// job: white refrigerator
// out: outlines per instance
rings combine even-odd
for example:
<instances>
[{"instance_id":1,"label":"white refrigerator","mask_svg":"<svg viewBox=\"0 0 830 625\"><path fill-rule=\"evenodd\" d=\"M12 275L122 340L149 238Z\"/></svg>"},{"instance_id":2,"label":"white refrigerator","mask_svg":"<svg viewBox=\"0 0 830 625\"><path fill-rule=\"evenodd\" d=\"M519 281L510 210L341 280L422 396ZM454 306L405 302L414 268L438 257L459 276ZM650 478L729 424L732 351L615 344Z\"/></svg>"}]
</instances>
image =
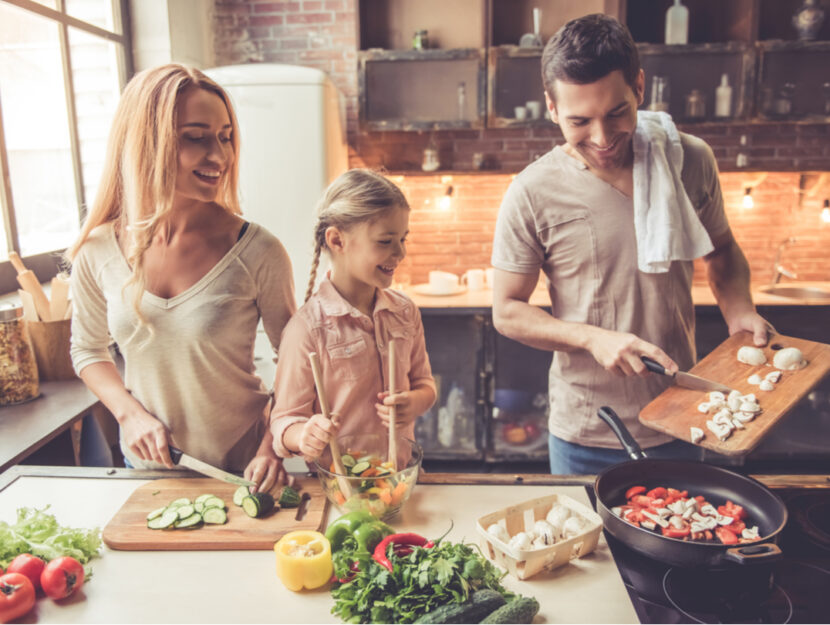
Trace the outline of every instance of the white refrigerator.
<instances>
[{"instance_id":1,"label":"white refrigerator","mask_svg":"<svg viewBox=\"0 0 830 625\"><path fill-rule=\"evenodd\" d=\"M238 117L241 144L240 165L240 199L244 218L263 226L277 236L285 246L291 259L296 297L300 306L307 286L313 249L312 233L317 203L327 185L348 168L345 117L339 92L324 72L313 68L276 64L245 64L212 68L204 71L228 92Z\"/></svg>"}]
</instances>

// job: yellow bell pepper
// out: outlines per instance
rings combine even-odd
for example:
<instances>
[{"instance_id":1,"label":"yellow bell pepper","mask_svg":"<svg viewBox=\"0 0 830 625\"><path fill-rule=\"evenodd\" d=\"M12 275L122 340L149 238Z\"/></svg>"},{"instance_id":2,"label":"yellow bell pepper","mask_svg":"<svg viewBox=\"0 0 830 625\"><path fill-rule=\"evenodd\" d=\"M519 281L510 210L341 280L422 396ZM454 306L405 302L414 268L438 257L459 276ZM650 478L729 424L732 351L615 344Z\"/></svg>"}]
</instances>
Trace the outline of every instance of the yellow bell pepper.
<instances>
[{"instance_id":1,"label":"yellow bell pepper","mask_svg":"<svg viewBox=\"0 0 830 625\"><path fill-rule=\"evenodd\" d=\"M276 569L277 575L287 589L295 592L304 589L314 589L325 585L330 579L333 573L330 542L324 535L318 532L301 530L288 533L275 543L274 548L276 556Z\"/></svg>"}]
</instances>

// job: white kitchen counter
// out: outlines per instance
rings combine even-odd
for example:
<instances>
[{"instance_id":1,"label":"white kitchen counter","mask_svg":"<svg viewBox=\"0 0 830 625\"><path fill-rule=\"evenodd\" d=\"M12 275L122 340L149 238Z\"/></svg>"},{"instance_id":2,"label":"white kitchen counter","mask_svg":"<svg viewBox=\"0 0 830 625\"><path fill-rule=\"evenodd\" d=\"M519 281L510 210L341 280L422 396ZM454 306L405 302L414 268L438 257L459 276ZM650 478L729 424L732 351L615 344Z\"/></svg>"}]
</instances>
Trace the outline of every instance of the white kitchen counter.
<instances>
[{"instance_id":1,"label":"white kitchen counter","mask_svg":"<svg viewBox=\"0 0 830 625\"><path fill-rule=\"evenodd\" d=\"M328 590L294 593L285 589L276 577L274 554L270 551L168 551L146 552L113 551L104 546L103 557L92 561L94 575L78 595L61 604L40 598L34 611L25 618L24 623L247 623L270 622L325 623L337 621L330 612L333 602ZM508 575L503 583L510 589L536 598L542 606L535 622L558 623L637 623L637 618L607 546L602 540L594 553L561 568L522 582ZM147 481L143 479L121 479L124 469L107 478L107 469L64 470L69 475L88 474L96 477L47 477L19 476L0 490L0 520L12 521L17 507L51 505L50 510L62 525L83 527L104 526L135 488ZM478 542L474 521L481 515L508 505L555 492L589 503L583 487L575 486L459 485L419 484L401 515L392 522L396 529L416 532L434 538L446 532L452 518L455 526L447 538ZM22 467L11 470L30 472L39 468ZM329 519L338 515L332 508Z\"/></svg>"}]
</instances>

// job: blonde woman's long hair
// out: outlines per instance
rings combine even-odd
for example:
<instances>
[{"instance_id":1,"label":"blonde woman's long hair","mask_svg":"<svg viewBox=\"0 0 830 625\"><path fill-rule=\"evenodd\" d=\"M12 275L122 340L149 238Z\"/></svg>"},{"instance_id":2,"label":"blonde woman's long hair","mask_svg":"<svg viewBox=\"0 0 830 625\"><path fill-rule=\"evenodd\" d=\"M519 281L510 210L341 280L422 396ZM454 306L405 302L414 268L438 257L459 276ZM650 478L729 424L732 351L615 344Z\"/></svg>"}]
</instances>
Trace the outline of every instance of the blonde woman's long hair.
<instances>
[{"instance_id":1,"label":"blonde woman's long hair","mask_svg":"<svg viewBox=\"0 0 830 625\"><path fill-rule=\"evenodd\" d=\"M229 97L219 85L197 69L181 64L169 64L141 71L131 79L121 96L110 131L105 164L96 198L81 230L79 238L65 254L71 264L94 229L103 224L113 223L133 274L124 287L133 287L133 304L139 320L139 328L148 322L139 309L146 282L146 273L143 260L161 221L170 213L173 205L178 165L177 108L181 93L190 86L216 93L225 103L232 126L231 143L235 158L224 177L216 201L232 214L240 214L238 198L238 169L239 141L237 120Z\"/></svg>"},{"instance_id":2,"label":"blonde woman's long hair","mask_svg":"<svg viewBox=\"0 0 830 625\"><path fill-rule=\"evenodd\" d=\"M364 169L353 169L346 172L333 181L326 190L317 207L317 220L314 230L314 247L310 278L305 296L305 301L309 300L313 292L321 254L326 247L326 231L330 226L346 231L361 223L373 220L396 208L410 209L409 205L403 193L395 184L379 173Z\"/></svg>"}]
</instances>

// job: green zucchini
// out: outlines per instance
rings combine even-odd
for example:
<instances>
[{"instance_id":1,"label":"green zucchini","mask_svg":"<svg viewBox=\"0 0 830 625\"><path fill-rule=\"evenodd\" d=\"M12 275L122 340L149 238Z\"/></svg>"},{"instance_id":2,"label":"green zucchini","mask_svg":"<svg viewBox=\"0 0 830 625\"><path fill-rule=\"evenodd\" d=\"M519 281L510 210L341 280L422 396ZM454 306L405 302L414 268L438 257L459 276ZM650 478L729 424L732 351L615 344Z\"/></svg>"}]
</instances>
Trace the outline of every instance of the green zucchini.
<instances>
[{"instance_id":1,"label":"green zucchini","mask_svg":"<svg viewBox=\"0 0 830 625\"><path fill-rule=\"evenodd\" d=\"M190 499L186 498L180 498L171 502L168 506L169 507L176 507L184 505L191 505L192 503Z\"/></svg>"},{"instance_id":2,"label":"green zucchini","mask_svg":"<svg viewBox=\"0 0 830 625\"><path fill-rule=\"evenodd\" d=\"M178 528L187 528L194 527L202 523L202 516L199 514L194 512L194 513L186 517L175 522L175 526L178 530Z\"/></svg>"},{"instance_id":3,"label":"green zucchini","mask_svg":"<svg viewBox=\"0 0 830 625\"><path fill-rule=\"evenodd\" d=\"M505 599L499 592L489 589L483 589L474 592L468 601L463 603L453 603L439 607L417 619L414 623L439 624L476 623L505 604Z\"/></svg>"},{"instance_id":4,"label":"green zucchini","mask_svg":"<svg viewBox=\"0 0 830 625\"><path fill-rule=\"evenodd\" d=\"M207 510L208 508L215 507L224 509L226 506L225 502L220 498L216 496L212 496L204 501L204 509Z\"/></svg>"},{"instance_id":5,"label":"green zucchini","mask_svg":"<svg viewBox=\"0 0 830 625\"><path fill-rule=\"evenodd\" d=\"M250 494L243 498L242 503L243 511L249 516L253 518L261 517L269 513L274 507L274 499L270 494L257 492L257 493Z\"/></svg>"},{"instance_id":6,"label":"green zucchini","mask_svg":"<svg viewBox=\"0 0 830 625\"><path fill-rule=\"evenodd\" d=\"M351 466L350 472L354 475L359 475L370 468L371 464L365 460L361 462L357 462L352 468Z\"/></svg>"},{"instance_id":7,"label":"green zucchini","mask_svg":"<svg viewBox=\"0 0 830 625\"><path fill-rule=\"evenodd\" d=\"M300 503L301 499L300 495L297 490L289 486L284 486L280 494L278 504L282 507L289 508L298 507Z\"/></svg>"},{"instance_id":8,"label":"green zucchini","mask_svg":"<svg viewBox=\"0 0 830 625\"><path fill-rule=\"evenodd\" d=\"M202 516L203 520L206 524L225 524L227 521L227 514L223 508L213 507L206 509Z\"/></svg>"},{"instance_id":9,"label":"green zucchini","mask_svg":"<svg viewBox=\"0 0 830 625\"><path fill-rule=\"evenodd\" d=\"M204 503L205 500L215 496L215 495L206 493L199 496L194 500L194 505L200 503Z\"/></svg>"},{"instance_id":10,"label":"green zucchini","mask_svg":"<svg viewBox=\"0 0 830 625\"><path fill-rule=\"evenodd\" d=\"M490 613L481 623L492 624L530 624L539 610L539 603L535 598L529 597L519 597Z\"/></svg>"},{"instance_id":11,"label":"green zucchini","mask_svg":"<svg viewBox=\"0 0 830 625\"><path fill-rule=\"evenodd\" d=\"M341 455L341 460L344 467L348 469L354 466L356 461L352 455L346 454Z\"/></svg>"},{"instance_id":12,"label":"green zucchini","mask_svg":"<svg viewBox=\"0 0 830 625\"><path fill-rule=\"evenodd\" d=\"M147 521L150 521L161 516L167 510L166 506L157 509L149 513L146 518Z\"/></svg>"},{"instance_id":13,"label":"green zucchini","mask_svg":"<svg viewBox=\"0 0 830 625\"><path fill-rule=\"evenodd\" d=\"M250 494L249 488L245 486L241 486L236 489L233 495L233 503L238 506L242 506L242 500Z\"/></svg>"},{"instance_id":14,"label":"green zucchini","mask_svg":"<svg viewBox=\"0 0 830 625\"><path fill-rule=\"evenodd\" d=\"M185 504L187 505L182 505L175 508L179 518L179 520L183 520L193 515L196 511L194 505L190 504Z\"/></svg>"}]
</instances>

